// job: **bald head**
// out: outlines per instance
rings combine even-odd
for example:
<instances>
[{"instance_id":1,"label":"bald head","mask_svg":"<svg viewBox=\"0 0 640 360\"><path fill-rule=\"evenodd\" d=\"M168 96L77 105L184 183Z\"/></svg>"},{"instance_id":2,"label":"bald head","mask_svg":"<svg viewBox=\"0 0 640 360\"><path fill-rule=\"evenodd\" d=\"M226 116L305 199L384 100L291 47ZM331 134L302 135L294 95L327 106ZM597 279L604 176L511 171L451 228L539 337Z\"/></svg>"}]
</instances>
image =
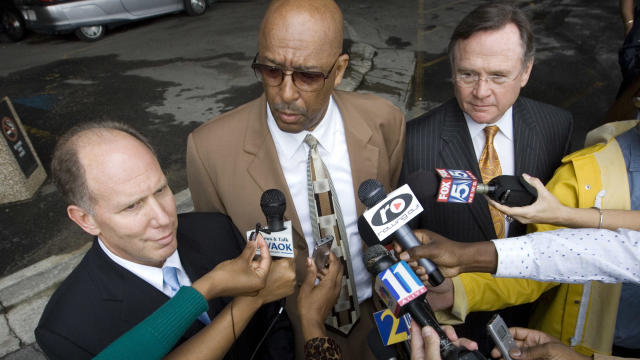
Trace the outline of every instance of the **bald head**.
<instances>
[{"instance_id":1,"label":"bald head","mask_svg":"<svg viewBox=\"0 0 640 360\"><path fill-rule=\"evenodd\" d=\"M148 266L161 267L165 260L177 249L177 213L174 198L163 172L151 148L139 134L126 125L114 123L93 123L72 129L71 134L67 134L57 146L52 171L57 183L69 180L81 185L90 196L90 200L75 200L73 195L69 196L72 200L67 207L67 216L89 234L98 238L101 242L113 255L129 261ZM71 154L77 170L73 171L63 162L63 153ZM60 190L75 192L75 187L66 185Z\"/></svg>"},{"instance_id":2,"label":"bald head","mask_svg":"<svg viewBox=\"0 0 640 360\"><path fill-rule=\"evenodd\" d=\"M272 37L283 37L298 34L304 31L310 34L317 40L312 43L297 43L299 47L317 46L319 51L329 51L331 56L336 57L342 51L343 35L343 21L342 12L333 0L273 0L270 5L263 19L260 29L258 46L259 50L272 45Z\"/></svg>"},{"instance_id":3,"label":"bald head","mask_svg":"<svg viewBox=\"0 0 640 360\"><path fill-rule=\"evenodd\" d=\"M87 160L86 156L90 154L98 155L108 150L104 146L112 144L114 140L128 139L145 148L155 157L155 153L147 139L134 129L125 124L109 121L89 122L73 127L60 137L54 150L51 166L52 177L55 184L68 204L72 204L82 207L88 211L92 211L92 196L87 184L85 164L92 162Z\"/></svg>"}]
</instances>

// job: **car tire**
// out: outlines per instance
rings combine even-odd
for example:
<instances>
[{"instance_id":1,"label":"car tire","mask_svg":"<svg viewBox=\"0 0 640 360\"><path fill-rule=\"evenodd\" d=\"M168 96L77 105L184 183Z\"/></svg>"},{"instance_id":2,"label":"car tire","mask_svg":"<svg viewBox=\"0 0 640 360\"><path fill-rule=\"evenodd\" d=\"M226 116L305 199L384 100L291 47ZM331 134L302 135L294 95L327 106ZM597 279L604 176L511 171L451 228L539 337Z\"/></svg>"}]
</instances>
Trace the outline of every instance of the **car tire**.
<instances>
[{"instance_id":1,"label":"car tire","mask_svg":"<svg viewBox=\"0 0 640 360\"><path fill-rule=\"evenodd\" d=\"M19 41L23 39L26 35L26 30L25 23L23 19L19 14L14 11L9 9L1 14L1 19L2 25L6 31L11 40L15 41Z\"/></svg>"},{"instance_id":2,"label":"car tire","mask_svg":"<svg viewBox=\"0 0 640 360\"><path fill-rule=\"evenodd\" d=\"M79 28L74 31L75 35L81 40L90 42L95 41L102 39L105 35L106 31L106 25L96 25L94 26L84 26Z\"/></svg>"},{"instance_id":3,"label":"car tire","mask_svg":"<svg viewBox=\"0 0 640 360\"><path fill-rule=\"evenodd\" d=\"M184 0L184 5L186 13L191 16L197 16L201 15L205 13L207 8L207 0Z\"/></svg>"}]
</instances>

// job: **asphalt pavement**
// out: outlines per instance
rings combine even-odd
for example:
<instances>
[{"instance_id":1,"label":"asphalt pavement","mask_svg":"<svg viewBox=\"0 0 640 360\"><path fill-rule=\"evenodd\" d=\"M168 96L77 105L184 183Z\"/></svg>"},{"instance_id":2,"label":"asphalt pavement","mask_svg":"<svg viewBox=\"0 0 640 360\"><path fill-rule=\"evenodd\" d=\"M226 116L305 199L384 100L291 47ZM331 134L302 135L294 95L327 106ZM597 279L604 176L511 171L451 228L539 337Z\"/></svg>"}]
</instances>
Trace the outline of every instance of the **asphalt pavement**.
<instances>
[{"instance_id":1,"label":"asphalt pavement","mask_svg":"<svg viewBox=\"0 0 640 360\"><path fill-rule=\"evenodd\" d=\"M258 25L268 1L223 1L215 3L204 16L193 18L178 13L114 29L101 41L94 43L79 42L72 35L52 36L32 34L23 42L11 43L0 34L0 95L11 98L43 163L48 164L56 138L73 125L89 120L111 118L133 124L151 139L182 211L190 211L190 201L184 170L184 156L187 134L203 122L258 96L262 90L249 67L256 50ZM344 12L346 45L352 54L352 64L343 86L350 90L376 93L388 98L405 111L409 120L453 96L446 47L451 32L461 17L483 1L389 0L351 0L338 2ZM536 36L536 62L524 95L568 109L576 117L572 149L580 148L587 131L601 122L615 95L620 79L616 52L623 39L616 2L588 2L573 0L515 1L532 19ZM90 238L68 220L61 198L48 179L31 200L0 206L0 307L0 359L37 359L43 357L34 344L33 329L50 294L86 251Z\"/></svg>"}]
</instances>

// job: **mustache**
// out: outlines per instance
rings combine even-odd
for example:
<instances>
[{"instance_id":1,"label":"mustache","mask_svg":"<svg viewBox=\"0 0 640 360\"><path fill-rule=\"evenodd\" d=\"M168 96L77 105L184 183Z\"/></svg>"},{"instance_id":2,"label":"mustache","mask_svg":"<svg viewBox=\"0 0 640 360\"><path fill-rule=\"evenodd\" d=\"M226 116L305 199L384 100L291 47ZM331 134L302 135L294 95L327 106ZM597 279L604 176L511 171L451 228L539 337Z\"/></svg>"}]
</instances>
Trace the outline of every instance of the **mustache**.
<instances>
[{"instance_id":1,"label":"mustache","mask_svg":"<svg viewBox=\"0 0 640 360\"><path fill-rule=\"evenodd\" d=\"M281 112L294 113L300 115L304 114L305 113L305 109L300 107L293 104L280 103L278 104L274 104L272 107L273 110Z\"/></svg>"}]
</instances>

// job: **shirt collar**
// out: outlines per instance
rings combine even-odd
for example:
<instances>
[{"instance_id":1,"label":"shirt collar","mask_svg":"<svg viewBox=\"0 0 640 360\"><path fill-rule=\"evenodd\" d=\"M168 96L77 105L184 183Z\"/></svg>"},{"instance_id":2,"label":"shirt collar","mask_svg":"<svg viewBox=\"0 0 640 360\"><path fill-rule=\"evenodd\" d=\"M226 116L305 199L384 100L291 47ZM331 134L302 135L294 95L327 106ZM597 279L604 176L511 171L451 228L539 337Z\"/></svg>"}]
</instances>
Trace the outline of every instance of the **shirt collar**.
<instances>
[{"instance_id":1,"label":"shirt collar","mask_svg":"<svg viewBox=\"0 0 640 360\"><path fill-rule=\"evenodd\" d=\"M127 260L113 253L106 247L102 241L98 237L98 242L103 251L107 254L107 256L119 265L123 267L153 286L162 291L163 285L163 275L162 268L144 265ZM186 272L184 270L179 256L177 248L164 262L163 267L168 266L176 267L180 278L180 271L186 276Z\"/></svg>"},{"instance_id":2,"label":"shirt collar","mask_svg":"<svg viewBox=\"0 0 640 360\"><path fill-rule=\"evenodd\" d=\"M491 124L483 124L475 122L467 113L463 113L472 139L479 135L485 127L493 125L498 126L500 132L511 141L513 141L513 130L512 111L512 107L509 107L505 112L501 118L495 123Z\"/></svg>"},{"instance_id":3,"label":"shirt collar","mask_svg":"<svg viewBox=\"0 0 640 360\"><path fill-rule=\"evenodd\" d=\"M339 114L337 108L332 95L329 100L329 104L324 116L313 131L310 132L305 130L298 133L290 133L282 131L277 125L267 102L267 120L268 126L274 140L278 145L281 151L281 155L286 159L291 159L304 143L304 140L307 134L311 133L318 141L319 146L323 148L326 152L330 153L334 146L335 138L334 133L338 124L338 118Z\"/></svg>"}]
</instances>

